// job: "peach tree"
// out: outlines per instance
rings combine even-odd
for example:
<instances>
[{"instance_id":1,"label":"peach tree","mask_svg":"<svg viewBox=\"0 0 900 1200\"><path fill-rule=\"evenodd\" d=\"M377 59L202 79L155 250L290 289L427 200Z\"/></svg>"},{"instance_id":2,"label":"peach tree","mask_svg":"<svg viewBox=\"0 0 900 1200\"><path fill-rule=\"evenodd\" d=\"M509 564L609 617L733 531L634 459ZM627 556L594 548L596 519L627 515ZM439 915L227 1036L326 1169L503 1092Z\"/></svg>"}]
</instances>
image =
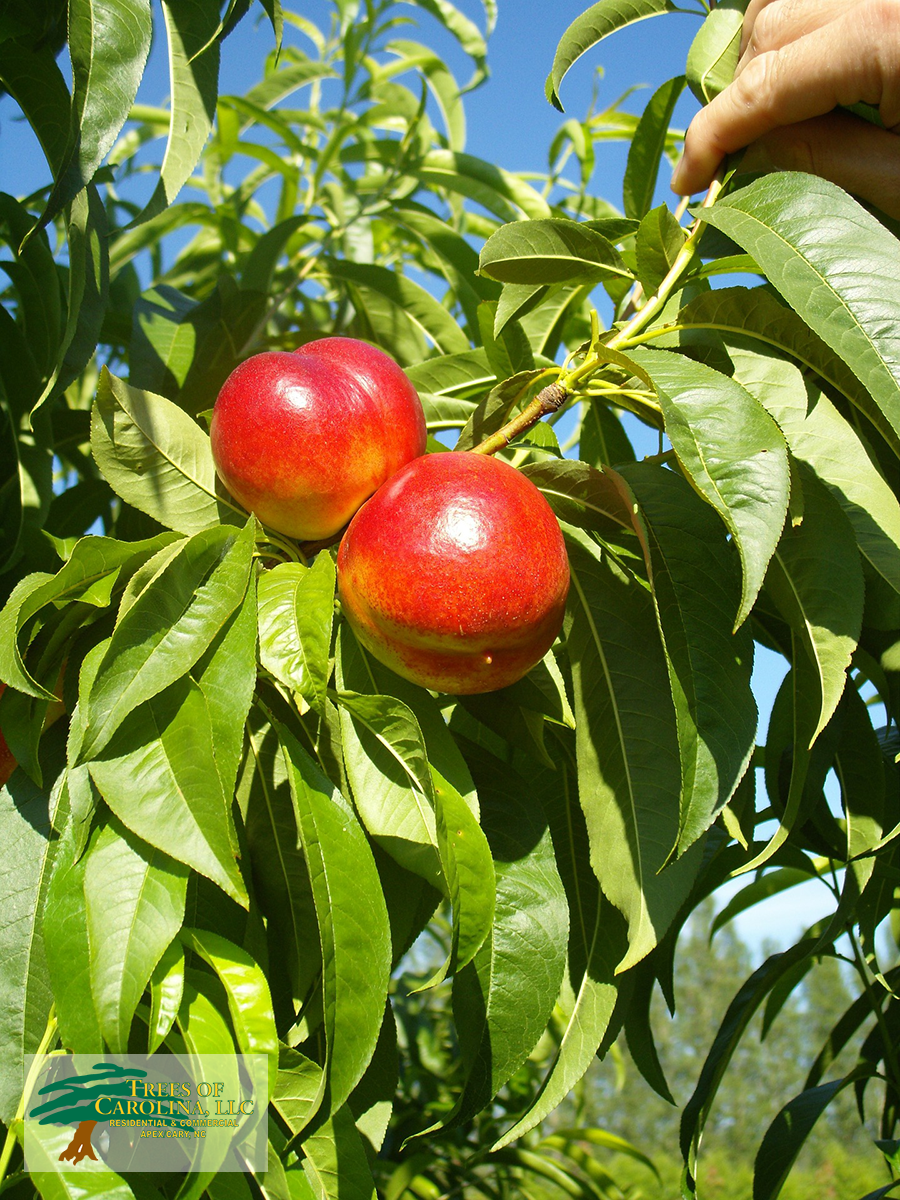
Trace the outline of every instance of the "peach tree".
<instances>
[{"instance_id":1,"label":"peach tree","mask_svg":"<svg viewBox=\"0 0 900 1200\"><path fill-rule=\"evenodd\" d=\"M747 878L719 921L810 878L824 887L823 919L737 986L682 1114L683 1194L703 1195L699 1142L733 1051L760 1008L771 1024L794 987L825 958L850 962L858 990L794 1097L776 1094L755 1165L754 1200L777 1196L815 1119L838 1093L853 1087L890 1192L900 1167L896 926L900 677L900 314L897 226L832 185L801 173L748 178L733 162L688 212L653 203L679 145L672 114L686 84L702 103L727 83L736 61L741 4L696 5L699 26L682 76L662 85L636 118L616 105L561 124L540 180L466 154L464 92L483 81L495 0L483 0L477 21L447 0L344 0L292 10L260 0L272 37L259 82L243 95L218 94L219 57L235 54L255 15L248 0L161 0L172 87L168 109L148 106L139 92L156 19L148 0L41 0L0 17L0 81L46 156L46 184L29 197L0 196L4 308L0 312L2 575L0 728L18 765L0 794L2 1192L15 1196L222 1197L518 1195L539 1180L578 1196L614 1196L614 1181L584 1146L627 1147L610 1130L552 1131L552 1113L621 1035L650 1087L669 1097L649 1012L657 984L673 1007L679 931L697 905L734 877ZM516 466L548 499L565 535L572 578L563 635L519 683L481 696L447 696L407 683L362 650L335 601L335 546L305 545L265 527L216 482L206 422L223 380L252 353L294 347L333 333L372 342L401 364L423 400L431 450L488 451ZM21 1165L26 1055L58 1048L83 1053L168 1050L269 1054L269 1166L264 1174L121 1177L85 1161L70 1175ZM600 0L562 31L546 90L558 109L568 68L619 27L675 9L667 0ZM594 146L613 136L630 142L621 205L593 193ZM781 657L785 678L763 729L749 683L757 645ZM658 453L637 457L629 432L658 433ZM461 84L449 58L473 71Z\"/></svg>"}]
</instances>

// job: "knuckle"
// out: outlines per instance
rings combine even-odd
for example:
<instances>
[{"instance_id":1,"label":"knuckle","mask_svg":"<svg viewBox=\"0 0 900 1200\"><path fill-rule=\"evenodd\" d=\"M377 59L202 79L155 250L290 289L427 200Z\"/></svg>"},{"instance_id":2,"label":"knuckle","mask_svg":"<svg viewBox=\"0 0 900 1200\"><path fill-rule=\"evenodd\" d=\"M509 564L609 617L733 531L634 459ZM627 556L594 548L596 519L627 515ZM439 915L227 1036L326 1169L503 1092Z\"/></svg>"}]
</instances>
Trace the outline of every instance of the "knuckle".
<instances>
[{"instance_id":1,"label":"knuckle","mask_svg":"<svg viewBox=\"0 0 900 1200\"><path fill-rule=\"evenodd\" d=\"M857 16L865 22L873 37L895 39L900 35L900 0L862 0L861 11Z\"/></svg>"}]
</instances>

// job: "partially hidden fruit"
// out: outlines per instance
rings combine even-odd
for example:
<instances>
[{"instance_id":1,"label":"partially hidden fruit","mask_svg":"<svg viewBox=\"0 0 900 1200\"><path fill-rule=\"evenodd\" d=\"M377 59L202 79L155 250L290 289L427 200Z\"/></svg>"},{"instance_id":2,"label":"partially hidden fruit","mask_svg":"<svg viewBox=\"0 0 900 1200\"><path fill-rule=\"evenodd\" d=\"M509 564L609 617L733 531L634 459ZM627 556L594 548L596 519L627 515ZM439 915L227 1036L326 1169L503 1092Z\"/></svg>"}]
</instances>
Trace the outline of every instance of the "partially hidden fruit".
<instances>
[{"instance_id":1,"label":"partially hidden fruit","mask_svg":"<svg viewBox=\"0 0 900 1200\"><path fill-rule=\"evenodd\" d=\"M357 339L334 337L315 340L293 352L267 351L244 361L226 380L215 403L210 429L212 451L217 473L232 496L273 530L300 540L320 541L335 535L388 477L426 450L425 417L417 393L399 366L385 353Z\"/></svg>"},{"instance_id":2,"label":"partially hidden fruit","mask_svg":"<svg viewBox=\"0 0 900 1200\"><path fill-rule=\"evenodd\" d=\"M17 763L10 750L2 731L0 731L0 786L4 785L11 776L17 765ZM6 689L5 683L0 683L0 697Z\"/></svg>"},{"instance_id":3,"label":"partially hidden fruit","mask_svg":"<svg viewBox=\"0 0 900 1200\"><path fill-rule=\"evenodd\" d=\"M568 561L559 525L544 497L524 475L503 461L473 453L447 452L420 457L393 476L357 513L340 543L337 562L341 607L360 641L376 658L402 676L429 689L458 694L492 691L517 681L546 654L560 630L569 584Z\"/></svg>"}]
</instances>

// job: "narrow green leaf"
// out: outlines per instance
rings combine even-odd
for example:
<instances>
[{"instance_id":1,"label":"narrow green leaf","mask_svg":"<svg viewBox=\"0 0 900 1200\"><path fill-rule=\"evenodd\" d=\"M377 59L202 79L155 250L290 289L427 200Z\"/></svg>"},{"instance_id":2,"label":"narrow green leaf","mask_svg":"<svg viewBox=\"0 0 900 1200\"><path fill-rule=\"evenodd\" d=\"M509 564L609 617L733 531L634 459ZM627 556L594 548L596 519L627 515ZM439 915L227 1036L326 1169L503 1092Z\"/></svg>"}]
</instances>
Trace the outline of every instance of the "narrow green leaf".
<instances>
[{"instance_id":1,"label":"narrow green leaf","mask_svg":"<svg viewBox=\"0 0 900 1200\"><path fill-rule=\"evenodd\" d=\"M46 45L30 49L15 38L0 43L0 80L16 100L36 135L53 173L57 175L63 167L69 142L71 114L71 99L65 79L56 62L51 47Z\"/></svg>"},{"instance_id":2,"label":"narrow green leaf","mask_svg":"<svg viewBox=\"0 0 900 1200\"><path fill-rule=\"evenodd\" d=\"M687 235L666 205L662 204L648 212L643 219L636 238L637 275L645 294L649 296L654 294L671 269L684 245Z\"/></svg>"},{"instance_id":3,"label":"narrow green leaf","mask_svg":"<svg viewBox=\"0 0 900 1200\"><path fill-rule=\"evenodd\" d=\"M565 460L525 465L521 470L540 490L558 516L570 524L615 535L619 529L631 527L633 513L615 482L615 477L593 468L582 462Z\"/></svg>"},{"instance_id":4,"label":"narrow green leaf","mask_svg":"<svg viewBox=\"0 0 900 1200\"><path fill-rule=\"evenodd\" d=\"M567 634L575 698L579 792L589 835L591 863L605 895L624 915L629 925L629 950L617 968L619 973L640 960L658 943L692 885L700 862L695 850L662 869L678 836L680 770L675 719L664 655L649 592L585 535L569 526L566 531L572 573Z\"/></svg>"},{"instance_id":5,"label":"narrow green leaf","mask_svg":"<svg viewBox=\"0 0 900 1200\"><path fill-rule=\"evenodd\" d=\"M252 709L247 730L248 753L238 789L254 882L255 898L267 922L270 947L277 950L279 967L286 975L296 1007L301 1007L321 968L321 956L312 891L304 855L299 844L285 765L275 731Z\"/></svg>"},{"instance_id":6,"label":"narrow green leaf","mask_svg":"<svg viewBox=\"0 0 900 1200\"><path fill-rule=\"evenodd\" d=\"M675 107L686 83L684 75L668 81L655 91L645 108L630 144L623 183L623 200L626 216L641 219L650 211L653 201L660 165L669 134L669 127Z\"/></svg>"},{"instance_id":7,"label":"narrow green leaf","mask_svg":"<svg viewBox=\"0 0 900 1200\"><path fill-rule=\"evenodd\" d=\"M269 1085L267 1101L274 1093L278 1070L278 1041L269 986L261 968L247 951L218 934L207 930L186 927L179 932L181 941L202 958L215 972L225 989L228 1001L228 1008L240 1052L245 1055L262 1055L267 1057Z\"/></svg>"},{"instance_id":8,"label":"narrow green leaf","mask_svg":"<svg viewBox=\"0 0 900 1200\"><path fill-rule=\"evenodd\" d=\"M861 554L892 589L900 592L900 503L870 456L859 433L847 422L826 395L814 388L797 366L781 359L750 353L745 348L728 346L738 380L761 401L781 427L795 459L806 464L831 493L852 525Z\"/></svg>"},{"instance_id":9,"label":"narrow green leaf","mask_svg":"<svg viewBox=\"0 0 900 1200\"><path fill-rule=\"evenodd\" d=\"M362 727L381 749L382 755L370 760L368 772L364 760L367 750L346 759L358 809L378 823L377 833L364 815L369 832L403 865L414 871L419 864L417 856L402 856L396 840L403 837L405 824L423 838L434 828L433 843L438 848L441 876L415 871L433 885L447 888L453 911L453 949L446 968L468 964L488 936L494 911L493 876L490 851L480 826L460 793L429 764L424 737L413 712L405 703L391 696L371 696L340 692L339 704L349 714L350 728L341 717L346 745L350 746ZM375 773L377 779L367 788L361 781ZM400 768L403 786L391 785Z\"/></svg>"},{"instance_id":10,"label":"narrow green leaf","mask_svg":"<svg viewBox=\"0 0 900 1200\"><path fill-rule=\"evenodd\" d=\"M872 1073L873 1068L861 1066L841 1078L801 1092L783 1107L767 1130L756 1156L753 1181L753 1200L777 1200L795 1162L816 1122L830 1103L850 1084L866 1078Z\"/></svg>"},{"instance_id":11,"label":"narrow green leaf","mask_svg":"<svg viewBox=\"0 0 900 1200\"><path fill-rule=\"evenodd\" d=\"M720 521L681 477L668 470L636 466L623 468L624 479L637 501L636 529L642 542L675 705L681 768L681 792L679 830L675 850L679 855L708 828L733 794L748 765L755 745L757 709L750 687L754 644L748 628L732 633L733 614L740 596L739 564Z\"/></svg>"},{"instance_id":12,"label":"narrow green leaf","mask_svg":"<svg viewBox=\"0 0 900 1200\"><path fill-rule=\"evenodd\" d=\"M360 1135L349 1107L344 1105L304 1140L304 1170L320 1200L376 1200L375 1185Z\"/></svg>"},{"instance_id":13,"label":"narrow green leaf","mask_svg":"<svg viewBox=\"0 0 900 1200\"><path fill-rule=\"evenodd\" d=\"M800 468L803 490L803 515L800 524L786 527L772 560L766 580L766 589L797 636L815 670L820 697L820 711L812 731L811 746L832 717L843 692L852 655L860 634L863 614L864 584L860 560L851 528L836 502L804 466ZM839 578L840 588L834 586Z\"/></svg>"},{"instance_id":14,"label":"narrow green leaf","mask_svg":"<svg viewBox=\"0 0 900 1200\"><path fill-rule=\"evenodd\" d=\"M503 221L516 221L519 216L517 210L533 220L551 217L550 207L542 195L524 179L482 159L456 151L440 149L428 151L421 166L411 173L427 185L433 185L467 196L483 206Z\"/></svg>"},{"instance_id":15,"label":"narrow green leaf","mask_svg":"<svg viewBox=\"0 0 900 1200\"><path fill-rule=\"evenodd\" d=\"M118 624L101 663L84 712L85 733L81 749L82 761L99 753L126 716L140 703L152 698L189 671L215 639L243 599L248 587L255 522L250 521L240 532L229 526L219 526L191 537L143 591Z\"/></svg>"},{"instance_id":16,"label":"narrow green leaf","mask_svg":"<svg viewBox=\"0 0 900 1200\"><path fill-rule=\"evenodd\" d=\"M349 804L318 769L299 744L284 728L278 730L285 756L298 830L306 858L318 918L323 960L323 980L327 1058L320 1099L328 1116L339 1110L363 1076L374 1051L384 1011L391 957L390 927L375 865L363 832Z\"/></svg>"},{"instance_id":17,"label":"narrow green leaf","mask_svg":"<svg viewBox=\"0 0 900 1200\"><path fill-rule=\"evenodd\" d=\"M218 83L219 47L218 42L209 43L215 32L219 15L217 6L197 4L192 0L162 0L168 47L170 94L170 118L167 144L158 182L152 196L133 224L138 224L158 214L170 204L192 174L211 130L215 112Z\"/></svg>"},{"instance_id":18,"label":"narrow green leaf","mask_svg":"<svg viewBox=\"0 0 900 1200\"><path fill-rule=\"evenodd\" d=\"M185 977L185 950L179 941L173 941L167 947L150 977L151 1007L148 1029L148 1053L153 1054L159 1049L172 1027L182 1003Z\"/></svg>"},{"instance_id":19,"label":"narrow green leaf","mask_svg":"<svg viewBox=\"0 0 900 1200\"><path fill-rule=\"evenodd\" d=\"M103 1038L114 1053L125 1053L135 1009L163 953L180 928L184 915L188 871L182 864L141 841L113 820L108 823L94 840L85 861L84 888L88 939L91 946L91 990Z\"/></svg>"},{"instance_id":20,"label":"narrow green leaf","mask_svg":"<svg viewBox=\"0 0 900 1200\"><path fill-rule=\"evenodd\" d=\"M776 289L814 332L838 354L868 390L888 428L900 438L900 302L896 287L896 238L844 191L828 181L795 171L763 177L702 212L702 217L751 253Z\"/></svg>"},{"instance_id":21,"label":"narrow green leaf","mask_svg":"<svg viewBox=\"0 0 900 1200\"><path fill-rule=\"evenodd\" d=\"M726 1012L703 1066L695 1090L684 1109L681 1123L680 1142L686 1168L686 1182L689 1196L697 1195L697 1157L700 1140L714 1099L732 1057L755 1012L784 974L794 968L814 947L815 939L806 938L786 951L769 957L750 977L736 994Z\"/></svg>"},{"instance_id":22,"label":"narrow green leaf","mask_svg":"<svg viewBox=\"0 0 900 1200\"><path fill-rule=\"evenodd\" d=\"M488 73L486 62L487 48L485 40L478 27L455 6L447 0L411 0L416 4L436 17L456 39L463 50L473 59L476 69L474 76L466 86L465 90L470 90L483 80Z\"/></svg>"},{"instance_id":23,"label":"narrow green leaf","mask_svg":"<svg viewBox=\"0 0 900 1200\"><path fill-rule=\"evenodd\" d=\"M530 796L524 780L505 763L471 745L465 751L478 788L482 806L482 823L491 848L497 880L496 912L492 932L473 961L455 975L453 991L454 1016L467 1075L465 1087L450 1121L461 1123L485 1107L525 1060L543 1033L558 995L564 968L569 915L545 817L535 798Z\"/></svg>"},{"instance_id":24,"label":"narrow green leaf","mask_svg":"<svg viewBox=\"0 0 900 1200\"><path fill-rule=\"evenodd\" d=\"M707 104L731 83L738 61L741 31L744 13L748 0L722 0L709 13L692 43L687 57L686 74L690 89L701 105Z\"/></svg>"},{"instance_id":25,"label":"narrow green leaf","mask_svg":"<svg viewBox=\"0 0 900 1200\"><path fill-rule=\"evenodd\" d=\"M48 797L21 771L17 771L0 791L0 836L3 846L3 870L0 876L0 911L4 912L0 932L0 1036L5 1049L0 1077L0 1117L8 1127L15 1117L25 1072L25 1055L35 1053L44 1032L53 1001L41 922L56 846L50 825Z\"/></svg>"},{"instance_id":26,"label":"narrow green leaf","mask_svg":"<svg viewBox=\"0 0 900 1200\"><path fill-rule=\"evenodd\" d=\"M88 937L84 889L85 859L74 828L70 826L60 838L45 903L41 915L46 954L61 1039L66 1048L75 1053L103 1053L104 1043L94 1006L91 985L91 952Z\"/></svg>"},{"instance_id":27,"label":"narrow green leaf","mask_svg":"<svg viewBox=\"0 0 900 1200\"><path fill-rule=\"evenodd\" d=\"M235 781L244 747L244 728L257 680L257 605L255 576L251 573L245 596L225 625L192 670L192 676L204 695L209 713L213 732L216 762L225 797L230 798L234 792Z\"/></svg>"},{"instance_id":28,"label":"narrow green leaf","mask_svg":"<svg viewBox=\"0 0 900 1200\"><path fill-rule=\"evenodd\" d=\"M320 553L310 568L288 563L281 564L266 572L260 577L258 590L259 650L261 666L316 708L323 706L330 670L331 636L334 611L335 571L333 560L327 553Z\"/></svg>"},{"instance_id":29,"label":"narrow green leaf","mask_svg":"<svg viewBox=\"0 0 900 1200\"><path fill-rule=\"evenodd\" d=\"M89 185L84 192L72 200L69 210L67 233L69 264L66 327L58 349L56 366L34 408L38 409L64 391L82 372L90 360L98 343L109 300L109 242L106 211L96 186Z\"/></svg>"},{"instance_id":30,"label":"narrow green leaf","mask_svg":"<svg viewBox=\"0 0 900 1200\"><path fill-rule=\"evenodd\" d=\"M551 72L547 79L545 89L547 98L559 111L563 111L558 93L562 80L574 63L584 54L605 37L619 29L638 21L670 10L675 6L668 0L599 0L572 22L566 30L557 47Z\"/></svg>"},{"instance_id":31,"label":"narrow green leaf","mask_svg":"<svg viewBox=\"0 0 900 1200\"><path fill-rule=\"evenodd\" d=\"M412 280L382 266L329 258L322 263L334 279L349 282L366 292L370 292L383 298L397 318L407 321L441 352L447 354L468 351L468 340L453 318L431 294Z\"/></svg>"},{"instance_id":32,"label":"narrow green leaf","mask_svg":"<svg viewBox=\"0 0 900 1200\"><path fill-rule=\"evenodd\" d=\"M239 903L247 907L247 892L237 864L234 831L230 813L230 796L226 801L215 762L212 725L203 692L188 675L133 710L118 727L101 756L90 760L89 770L101 794L122 823L149 844L211 879Z\"/></svg>"},{"instance_id":33,"label":"narrow green leaf","mask_svg":"<svg viewBox=\"0 0 900 1200\"><path fill-rule=\"evenodd\" d=\"M555 771L542 770L534 783L547 813L557 863L565 889L569 909L568 974L558 1004L562 1010L565 1023L551 1065L530 1107L491 1149L497 1151L531 1130L555 1109L585 1073L608 1034L619 990L615 976L616 965L624 956L628 947L623 923L604 896L589 863L587 831L578 801L574 749L568 738L557 749Z\"/></svg>"},{"instance_id":34,"label":"narrow green leaf","mask_svg":"<svg viewBox=\"0 0 900 1200\"><path fill-rule=\"evenodd\" d=\"M790 483L785 440L778 427L760 403L737 382L702 364L672 352L637 348L631 352L636 362L648 372L657 388L669 436L678 458L694 487L718 512L736 542L743 568L742 600L734 621L735 629L743 623L753 606L784 524Z\"/></svg>"},{"instance_id":35,"label":"narrow green leaf","mask_svg":"<svg viewBox=\"0 0 900 1200\"><path fill-rule=\"evenodd\" d=\"M609 276L631 280L632 275L616 249L606 238L579 222L552 219L517 222L505 225L489 238L481 250L479 267L482 272L504 283L542 285L560 282L595 282Z\"/></svg>"},{"instance_id":36,"label":"narrow green leaf","mask_svg":"<svg viewBox=\"0 0 900 1200\"><path fill-rule=\"evenodd\" d=\"M802 368L813 373L844 396L870 419L900 455L900 440L885 420L866 389L842 359L787 305L766 289L733 287L705 291L681 308L677 319L679 327L685 329L717 329L744 345L744 338L772 347L794 361ZM748 387L752 386L752 378L748 378Z\"/></svg>"},{"instance_id":37,"label":"narrow green leaf","mask_svg":"<svg viewBox=\"0 0 900 1200\"><path fill-rule=\"evenodd\" d=\"M167 526L185 534L195 534L222 521L243 524L247 516L219 487L209 444L209 438L187 414L162 397L133 388L102 369L91 425L91 448L97 464L110 486L127 502Z\"/></svg>"},{"instance_id":38,"label":"narrow green leaf","mask_svg":"<svg viewBox=\"0 0 900 1200\"><path fill-rule=\"evenodd\" d=\"M72 117L74 153L70 168L58 178L42 217L42 223L48 223L90 182L114 143L131 109L150 49L152 22L149 0L71 0L68 15L68 39L73 81Z\"/></svg>"}]
</instances>

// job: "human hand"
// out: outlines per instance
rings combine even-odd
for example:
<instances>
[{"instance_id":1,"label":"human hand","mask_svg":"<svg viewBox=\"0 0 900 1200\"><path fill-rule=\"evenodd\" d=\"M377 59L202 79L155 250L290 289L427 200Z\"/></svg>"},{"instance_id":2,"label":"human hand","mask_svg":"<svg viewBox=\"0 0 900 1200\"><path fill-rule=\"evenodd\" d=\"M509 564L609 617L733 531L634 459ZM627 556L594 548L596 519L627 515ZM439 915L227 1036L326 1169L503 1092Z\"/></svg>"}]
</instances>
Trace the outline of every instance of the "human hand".
<instances>
[{"instance_id":1,"label":"human hand","mask_svg":"<svg viewBox=\"0 0 900 1200\"><path fill-rule=\"evenodd\" d=\"M750 146L741 166L751 170L800 169L828 179L880 207L888 216L900 217L900 0L750 0L743 23L740 60L733 82L695 117L687 132L683 157L672 178L673 191L689 195L707 188L725 154ZM851 105L861 101L878 107L884 129L844 112L832 111L839 105Z\"/></svg>"}]
</instances>

